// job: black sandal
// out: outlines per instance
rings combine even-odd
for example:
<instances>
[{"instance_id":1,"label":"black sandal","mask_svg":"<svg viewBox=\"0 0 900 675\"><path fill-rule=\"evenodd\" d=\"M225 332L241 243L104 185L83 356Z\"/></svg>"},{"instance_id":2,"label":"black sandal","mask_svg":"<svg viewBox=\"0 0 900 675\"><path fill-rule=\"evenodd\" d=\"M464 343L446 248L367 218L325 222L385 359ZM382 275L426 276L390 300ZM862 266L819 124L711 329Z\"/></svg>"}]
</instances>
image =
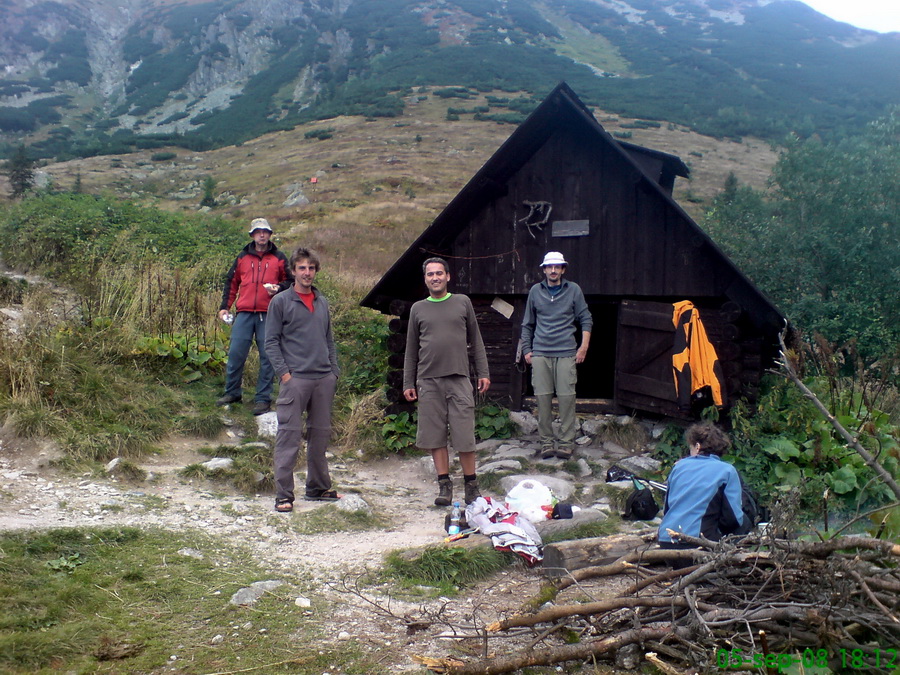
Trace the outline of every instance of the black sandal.
<instances>
[{"instance_id":1,"label":"black sandal","mask_svg":"<svg viewBox=\"0 0 900 675\"><path fill-rule=\"evenodd\" d=\"M331 489L329 490L325 490L316 495L305 494L305 500L310 501L338 501L341 497L335 490Z\"/></svg>"},{"instance_id":2,"label":"black sandal","mask_svg":"<svg viewBox=\"0 0 900 675\"><path fill-rule=\"evenodd\" d=\"M288 513L292 512L293 508L293 502L288 498L279 498L275 500L275 511L283 513Z\"/></svg>"}]
</instances>

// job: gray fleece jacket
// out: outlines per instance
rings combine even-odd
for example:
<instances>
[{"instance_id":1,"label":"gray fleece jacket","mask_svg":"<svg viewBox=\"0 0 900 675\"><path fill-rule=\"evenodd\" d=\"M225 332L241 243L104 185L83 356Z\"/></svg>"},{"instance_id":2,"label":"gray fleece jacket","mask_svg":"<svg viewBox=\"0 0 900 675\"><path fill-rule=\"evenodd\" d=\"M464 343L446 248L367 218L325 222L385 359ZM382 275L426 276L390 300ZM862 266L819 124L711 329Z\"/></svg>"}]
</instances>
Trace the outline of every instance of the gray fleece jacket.
<instances>
[{"instance_id":1,"label":"gray fleece jacket","mask_svg":"<svg viewBox=\"0 0 900 675\"><path fill-rule=\"evenodd\" d=\"M314 311L310 313L293 286L273 297L269 305L266 323L265 351L278 377L290 372L293 376L309 379L320 379L330 373L339 374L335 344L332 333L329 305L325 297L313 286Z\"/></svg>"},{"instance_id":2,"label":"gray fleece jacket","mask_svg":"<svg viewBox=\"0 0 900 675\"><path fill-rule=\"evenodd\" d=\"M546 281L536 284L530 289L523 319L521 335L523 354L531 353L535 356L554 357L574 357L577 350L576 327L588 332L592 331L592 318L582 290L576 283L563 280L561 290L556 296L551 295Z\"/></svg>"}]
</instances>

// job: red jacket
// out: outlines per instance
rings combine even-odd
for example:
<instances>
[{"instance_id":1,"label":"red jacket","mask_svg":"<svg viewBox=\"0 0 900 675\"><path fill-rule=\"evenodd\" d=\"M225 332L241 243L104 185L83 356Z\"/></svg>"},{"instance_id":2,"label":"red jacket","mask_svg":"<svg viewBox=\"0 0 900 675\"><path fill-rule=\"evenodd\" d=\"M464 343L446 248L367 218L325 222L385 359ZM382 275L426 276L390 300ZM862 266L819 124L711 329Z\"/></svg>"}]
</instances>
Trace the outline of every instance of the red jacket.
<instances>
[{"instance_id":1,"label":"red jacket","mask_svg":"<svg viewBox=\"0 0 900 675\"><path fill-rule=\"evenodd\" d=\"M289 272L289 264L286 256L270 242L268 251L260 255L255 249L255 243L251 242L240 252L226 277L222 302L220 309L230 309L236 299L236 312L267 312L271 296L262 285L270 283L279 284L281 290L288 287L293 280Z\"/></svg>"}]
</instances>

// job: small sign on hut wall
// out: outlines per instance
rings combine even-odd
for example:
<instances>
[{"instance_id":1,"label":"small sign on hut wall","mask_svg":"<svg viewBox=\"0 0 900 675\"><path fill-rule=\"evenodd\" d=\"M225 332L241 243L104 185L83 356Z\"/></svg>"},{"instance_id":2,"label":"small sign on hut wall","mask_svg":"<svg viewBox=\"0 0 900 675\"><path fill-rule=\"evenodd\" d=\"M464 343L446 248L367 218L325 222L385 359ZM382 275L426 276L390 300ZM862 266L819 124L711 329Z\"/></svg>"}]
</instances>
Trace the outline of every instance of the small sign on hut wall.
<instances>
[{"instance_id":1,"label":"small sign on hut wall","mask_svg":"<svg viewBox=\"0 0 900 675\"><path fill-rule=\"evenodd\" d=\"M589 233L589 220L569 220L567 221L553 221L552 226L551 235L554 237L572 237L587 236Z\"/></svg>"}]
</instances>

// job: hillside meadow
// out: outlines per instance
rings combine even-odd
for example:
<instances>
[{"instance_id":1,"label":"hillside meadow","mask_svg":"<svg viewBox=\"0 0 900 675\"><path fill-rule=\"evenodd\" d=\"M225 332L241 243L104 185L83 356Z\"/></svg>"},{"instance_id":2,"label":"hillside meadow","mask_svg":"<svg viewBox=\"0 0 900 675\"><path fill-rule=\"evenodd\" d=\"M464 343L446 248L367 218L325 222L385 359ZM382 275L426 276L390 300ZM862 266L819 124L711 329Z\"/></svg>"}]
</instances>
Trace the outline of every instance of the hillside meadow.
<instances>
[{"instance_id":1,"label":"hillside meadow","mask_svg":"<svg viewBox=\"0 0 900 675\"><path fill-rule=\"evenodd\" d=\"M473 119L473 114L461 114L458 121L447 121L448 107L472 109L485 103L490 93L474 94L472 99L441 98L425 87L409 99L401 118L338 117L255 138L243 144L205 152L192 152L177 148L149 150L127 155L94 157L43 166L54 186L67 191L80 183L81 191L114 195L172 211L194 211L200 207L205 179L214 179L215 214L241 222L260 216L269 217L283 246L304 243L320 250L327 266L358 281L375 281L449 202L515 129L514 125ZM605 130L633 143L680 156L692 170L691 180L677 179L674 198L697 220L732 172L742 184L763 189L778 155L767 143L749 138L740 143L703 136L664 121L648 128L633 125L635 120L593 111ZM285 201L299 189L309 203L285 207Z\"/></svg>"}]
</instances>

